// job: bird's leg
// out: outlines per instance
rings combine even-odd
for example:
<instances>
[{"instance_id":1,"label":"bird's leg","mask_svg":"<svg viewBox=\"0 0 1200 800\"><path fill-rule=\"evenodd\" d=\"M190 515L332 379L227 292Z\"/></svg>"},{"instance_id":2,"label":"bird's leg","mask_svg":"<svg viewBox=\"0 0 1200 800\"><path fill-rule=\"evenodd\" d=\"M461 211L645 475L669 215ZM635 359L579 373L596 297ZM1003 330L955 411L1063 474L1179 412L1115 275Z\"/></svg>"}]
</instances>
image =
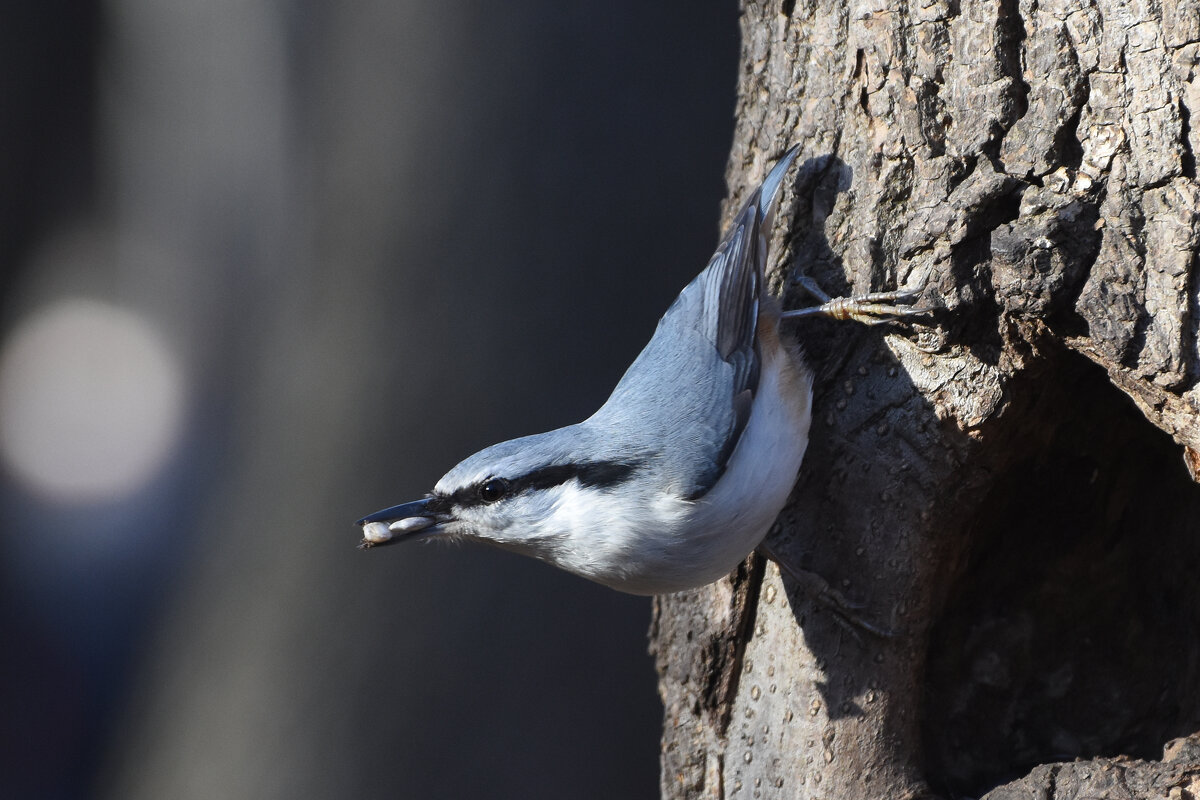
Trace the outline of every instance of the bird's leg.
<instances>
[{"instance_id":1,"label":"bird's leg","mask_svg":"<svg viewBox=\"0 0 1200 800\"><path fill-rule=\"evenodd\" d=\"M796 567L763 542L758 546L757 551L764 557L778 565L780 569L796 582L809 597L832 613L835 620L853 636L860 641L859 630L881 637L888 638L896 636L896 632L876 625L857 613L863 605L850 601L819 574Z\"/></svg>"},{"instance_id":2,"label":"bird's leg","mask_svg":"<svg viewBox=\"0 0 1200 800\"><path fill-rule=\"evenodd\" d=\"M821 316L841 320L849 319L870 325L893 321L899 318L926 314L933 309L927 306L917 307L910 305L920 295L920 290L878 292L843 298L831 298L811 277L799 276L795 282L822 303L816 306L785 311L781 314L781 319L792 319L809 316Z\"/></svg>"}]
</instances>

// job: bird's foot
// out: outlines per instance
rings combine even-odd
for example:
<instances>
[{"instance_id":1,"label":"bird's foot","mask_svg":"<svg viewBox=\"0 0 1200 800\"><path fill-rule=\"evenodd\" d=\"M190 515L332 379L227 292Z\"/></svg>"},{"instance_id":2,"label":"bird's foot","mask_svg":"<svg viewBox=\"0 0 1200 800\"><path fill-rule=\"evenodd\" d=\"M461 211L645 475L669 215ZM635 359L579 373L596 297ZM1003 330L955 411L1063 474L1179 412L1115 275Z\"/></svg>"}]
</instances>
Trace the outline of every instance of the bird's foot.
<instances>
[{"instance_id":1,"label":"bird's foot","mask_svg":"<svg viewBox=\"0 0 1200 800\"><path fill-rule=\"evenodd\" d=\"M880 626L870 621L858 612L862 610L863 604L851 601L819 574L796 567L781 557L764 543L759 545L758 552L769 560L774 562L791 579L797 583L805 594L822 607L831 612L834 620L857 640L861 643L860 631L882 638L892 638L898 636L897 632Z\"/></svg>"},{"instance_id":2,"label":"bird's foot","mask_svg":"<svg viewBox=\"0 0 1200 800\"><path fill-rule=\"evenodd\" d=\"M930 306L912 306L920 294L920 290L909 290L869 293L852 297L832 298L812 279L806 276L796 278L796 283L821 302L818 306L784 311L781 316L783 320L812 316L821 316L841 320L853 320L870 326L903 318L923 315L935 310Z\"/></svg>"}]
</instances>

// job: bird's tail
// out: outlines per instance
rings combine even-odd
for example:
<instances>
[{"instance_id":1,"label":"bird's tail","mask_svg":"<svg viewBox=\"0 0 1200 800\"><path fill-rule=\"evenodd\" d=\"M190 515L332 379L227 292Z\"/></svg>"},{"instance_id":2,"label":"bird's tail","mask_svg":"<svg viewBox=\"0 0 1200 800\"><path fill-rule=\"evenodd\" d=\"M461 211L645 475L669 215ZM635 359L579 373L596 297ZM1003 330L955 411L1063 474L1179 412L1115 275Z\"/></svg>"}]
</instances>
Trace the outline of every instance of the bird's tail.
<instances>
[{"instance_id":1,"label":"bird's tail","mask_svg":"<svg viewBox=\"0 0 1200 800\"><path fill-rule=\"evenodd\" d=\"M773 225L776 203L784 177L799 151L801 145L796 145L789 149L770 171L762 183L759 190L758 206L761 229L768 237Z\"/></svg>"}]
</instances>

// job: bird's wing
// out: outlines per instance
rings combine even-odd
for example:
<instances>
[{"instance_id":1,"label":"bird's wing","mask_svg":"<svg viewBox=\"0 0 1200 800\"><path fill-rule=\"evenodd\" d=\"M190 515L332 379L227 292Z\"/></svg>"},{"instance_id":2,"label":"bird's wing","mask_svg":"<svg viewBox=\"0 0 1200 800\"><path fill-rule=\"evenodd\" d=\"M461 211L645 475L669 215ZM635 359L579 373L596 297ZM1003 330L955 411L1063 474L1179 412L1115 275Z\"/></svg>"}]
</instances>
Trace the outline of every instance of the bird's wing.
<instances>
[{"instance_id":1,"label":"bird's wing","mask_svg":"<svg viewBox=\"0 0 1200 800\"><path fill-rule=\"evenodd\" d=\"M685 288L660 321L653 337L626 373L607 402L589 422L612 431L616 451L638 450L659 461L675 493L692 500L703 496L718 480L747 423L758 382L761 358L755 341L759 307L763 292L768 240L778 188L796 152L794 148L775 166L736 217L706 268Z\"/></svg>"}]
</instances>

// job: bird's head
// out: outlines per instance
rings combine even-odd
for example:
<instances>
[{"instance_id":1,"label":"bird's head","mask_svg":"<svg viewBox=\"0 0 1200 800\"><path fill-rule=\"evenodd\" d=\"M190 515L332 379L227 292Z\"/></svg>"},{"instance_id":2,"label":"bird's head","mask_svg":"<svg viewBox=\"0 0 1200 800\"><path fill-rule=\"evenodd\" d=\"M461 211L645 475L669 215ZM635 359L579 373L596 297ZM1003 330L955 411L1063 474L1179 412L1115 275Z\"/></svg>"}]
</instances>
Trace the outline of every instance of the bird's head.
<instances>
[{"instance_id":1,"label":"bird's head","mask_svg":"<svg viewBox=\"0 0 1200 800\"><path fill-rule=\"evenodd\" d=\"M362 548L430 538L471 538L556 562L561 560L556 556L592 520L606 518L604 511L620 501L613 493L634 474L640 464L632 459L604 460L581 458L580 453L596 452L586 431L574 426L497 444L471 456L449 471L426 498L383 510L359 520L363 533Z\"/></svg>"}]
</instances>

